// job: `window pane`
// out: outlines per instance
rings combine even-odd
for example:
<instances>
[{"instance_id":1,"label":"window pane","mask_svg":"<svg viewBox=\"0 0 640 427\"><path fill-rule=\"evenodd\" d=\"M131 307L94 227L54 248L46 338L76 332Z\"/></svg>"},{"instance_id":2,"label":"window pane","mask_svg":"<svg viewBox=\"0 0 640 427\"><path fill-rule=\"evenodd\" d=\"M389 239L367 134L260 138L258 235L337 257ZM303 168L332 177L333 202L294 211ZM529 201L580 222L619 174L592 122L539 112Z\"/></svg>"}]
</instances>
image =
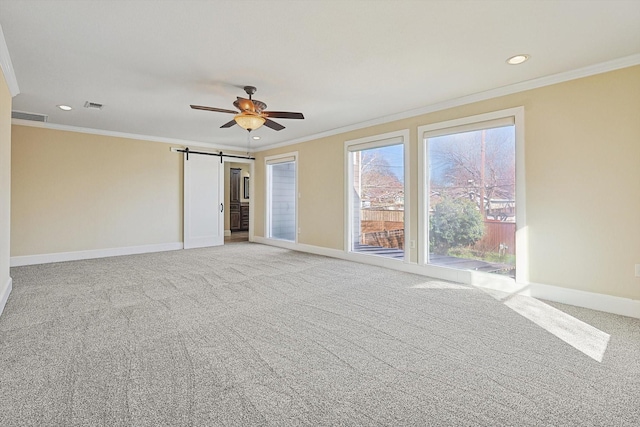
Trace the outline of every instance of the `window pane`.
<instances>
[{"instance_id":1,"label":"window pane","mask_svg":"<svg viewBox=\"0 0 640 427\"><path fill-rule=\"evenodd\" d=\"M269 203L270 215L270 224L269 237L285 240L295 241L296 229L296 219L295 214L296 208L296 204L295 162L287 162L268 165L270 182L270 199Z\"/></svg>"},{"instance_id":2,"label":"window pane","mask_svg":"<svg viewBox=\"0 0 640 427\"><path fill-rule=\"evenodd\" d=\"M515 125L494 128L428 138L429 180L428 193L429 223L429 264L505 274L515 277Z\"/></svg>"},{"instance_id":3,"label":"window pane","mask_svg":"<svg viewBox=\"0 0 640 427\"><path fill-rule=\"evenodd\" d=\"M352 251L402 259L404 258L404 148L402 144L362 150L350 153L353 170L353 204L351 212L353 222Z\"/></svg>"}]
</instances>

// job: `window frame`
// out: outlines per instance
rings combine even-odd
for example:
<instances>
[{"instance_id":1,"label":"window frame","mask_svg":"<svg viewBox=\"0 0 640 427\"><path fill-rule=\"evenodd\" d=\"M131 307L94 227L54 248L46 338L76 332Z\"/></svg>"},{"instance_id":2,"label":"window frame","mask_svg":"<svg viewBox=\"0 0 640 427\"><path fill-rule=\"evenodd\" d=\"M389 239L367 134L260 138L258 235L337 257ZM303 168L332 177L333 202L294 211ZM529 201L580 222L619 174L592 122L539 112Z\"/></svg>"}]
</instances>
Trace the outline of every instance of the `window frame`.
<instances>
[{"instance_id":1,"label":"window frame","mask_svg":"<svg viewBox=\"0 0 640 427\"><path fill-rule=\"evenodd\" d=\"M472 116L425 125L418 126L418 222L418 264L426 270L429 275L438 278L473 284L485 283L489 281L500 282L505 281L513 283L513 279L492 274L458 269L428 264L429 240L429 227L428 208L429 199L426 193L429 186L428 138L439 136L484 129L505 123L505 119L512 119L515 126L516 182L516 273L515 283L528 283L529 278L528 251L528 230L526 221L525 148L524 106L516 107Z\"/></svg>"},{"instance_id":2,"label":"window frame","mask_svg":"<svg viewBox=\"0 0 640 427\"><path fill-rule=\"evenodd\" d=\"M265 225L265 238L282 242L298 243L299 228L298 215L298 205L299 195L298 190L299 156L297 151L264 157L265 173ZM295 176L294 180L295 194L295 227L294 240L289 240L277 238L272 236L272 230L271 226L272 216L271 208L272 186L271 165L278 164L289 163L293 162L295 166Z\"/></svg>"},{"instance_id":3,"label":"window frame","mask_svg":"<svg viewBox=\"0 0 640 427\"><path fill-rule=\"evenodd\" d=\"M410 132L408 128L402 130L351 140L344 141L344 174L345 178L344 195L344 252L355 257L376 257L393 262L409 262L411 249L410 240L411 235L410 212L410 158L409 154L410 146ZM362 253L353 251L353 215L352 211L353 201L353 195L351 189L353 185L353 168L351 162L351 152L403 144L404 190L404 231L405 239L404 256L402 260Z\"/></svg>"}]
</instances>

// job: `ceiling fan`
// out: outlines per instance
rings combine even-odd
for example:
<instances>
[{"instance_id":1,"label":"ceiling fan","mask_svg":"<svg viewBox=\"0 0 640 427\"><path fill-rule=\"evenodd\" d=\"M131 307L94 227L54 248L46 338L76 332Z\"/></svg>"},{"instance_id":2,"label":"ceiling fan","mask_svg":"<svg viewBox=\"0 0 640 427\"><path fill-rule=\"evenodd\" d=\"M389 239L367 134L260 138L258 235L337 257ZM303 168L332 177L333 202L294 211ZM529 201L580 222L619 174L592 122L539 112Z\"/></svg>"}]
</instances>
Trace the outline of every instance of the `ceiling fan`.
<instances>
[{"instance_id":1,"label":"ceiling fan","mask_svg":"<svg viewBox=\"0 0 640 427\"><path fill-rule=\"evenodd\" d=\"M244 89L249 97L248 99L239 97L233 104L240 112L226 109L205 106L189 105L193 109L235 114L234 119L221 126L221 128L228 128L237 124L250 132L264 125L274 130L279 131L285 128L285 127L269 119L272 118L297 119L304 119L303 114L298 112L264 111L268 107L264 102L252 99L252 95L257 91L256 87L250 86L245 86Z\"/></svg>"}]
</instances>

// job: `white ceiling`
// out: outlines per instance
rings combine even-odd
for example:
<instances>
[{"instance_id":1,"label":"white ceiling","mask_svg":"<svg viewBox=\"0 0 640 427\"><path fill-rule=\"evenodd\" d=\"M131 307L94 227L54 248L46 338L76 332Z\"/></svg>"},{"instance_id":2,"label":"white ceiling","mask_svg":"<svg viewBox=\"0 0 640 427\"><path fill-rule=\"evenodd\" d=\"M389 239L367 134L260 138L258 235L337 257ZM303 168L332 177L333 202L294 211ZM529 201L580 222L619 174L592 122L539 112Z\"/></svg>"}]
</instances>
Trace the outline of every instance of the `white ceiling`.
<instances>
[{"instance_id":1,"label":"white ceiling","mask_svg":"<svg viewBox=\"0 0 640 427\"><path fill-rule=\"evenodd\" d=\"M264 127L255 132L263 139L251 142L253 148L304 139L314 135L505 86L621 58L640 54L640 1L356 1L220 1L33 1L1 0L0 20L20 90L13 103L13 110L47 114L51 123L247 148L247 132L240 128L218 129L234 116L189 109L189 103L231 109L236 96L244 96L242 85L258 86L255 98L264 101L271 110L303 111L306 120L277 120L287 128L279 132ZM507 66L505 59L520 52L532 55L530 61L518 66ZM83 108L85 100L105 104L102 112ZM68 103L74 110L65 113L55 106Z\"/></svg>"}]
</instances>

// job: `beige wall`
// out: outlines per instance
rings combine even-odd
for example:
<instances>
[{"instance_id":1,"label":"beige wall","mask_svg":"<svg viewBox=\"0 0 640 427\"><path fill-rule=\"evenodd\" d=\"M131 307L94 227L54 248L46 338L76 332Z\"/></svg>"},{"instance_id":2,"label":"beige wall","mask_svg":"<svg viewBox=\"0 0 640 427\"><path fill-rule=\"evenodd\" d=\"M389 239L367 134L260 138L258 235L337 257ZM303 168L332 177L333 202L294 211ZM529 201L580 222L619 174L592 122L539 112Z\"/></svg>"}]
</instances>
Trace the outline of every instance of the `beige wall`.
<instances>
[{"instance_id":1,"label":"beige wall","mask_svg":"<svg viewBox=\"0 0 640 427\"><path fill-rule=\"evenodd\" d=\"M411 239L418 239L417 193L418 126L519 106L525 107L526 218L529 235L530 282L559 286L640 300L640 278L634 277L634 265L640 261L640 66L628 68L493 99L290 146L257 153L255 168L255 235L264 237L264 194L265 178L264 157L291 151L299 151L299 243L342 250L344 217L344 141L405 129L410 129L410 161ZM409 259L415 263L417 255L413 249Z\"/></svg>"},{"instance_id":2,"label":"beige wall","mask_svg":"<svg viewBox=\"0 0 640 427\"><path fill-rule=\"evenodd\" d=\"M244 199L243 184L243 177L250 177L250 164L245 163L225 162L224 165L224 187L225 191L224 204L225 208L224 221L224 230L226 231L230 230L230 216L228 207L230 202L230 168L242 169L241 174L242 179L240 185L240 192L241 202L249 202L249 199Z\"/></svg>"},{"instance_id":3,"label":"beige wall","mask_svg":"<svg viewBox=\"0 0 640 427\"><path fill-rule=\"evenodd\" d=\"M182 242L182 198L183 188L182 155L170 152L169 144L14 125L12 137L11 230L11 256L32 255Z\"/></svg>"},{"instance_id":4,"label":"beige wall","mask_svg":"<svg viewBox=\"0 0 640 427\"><path fill-rule=\"evenodd\" d=\"M10 267L10 214L11 192L11 118L12 98L2 70L0 70L0 299L5 294L10 278L9 265Z\"/></svg>"},{"instance_id":5,"label":"beige wall","mask_svg":"<svg viewBox=\"0 0 640 427\"><path fill-rule=\"evenodd\" d=\"M529 233L529 281L636 299L640 299L640 279L634 277L634 264L640 263L640 142L640 66L624 69L359 130L260 153L256 155L254 185L255 236L264 236L264 156L296 151L299 155L299 243L342 250L344 219L344 141L405 129L410 129L410 166L411 239L417 240L417 126L519 106L525 107L526 216ZM11 214L11 256L15 256L168 243L182 242L182 156L170 152L167 144L20 126L13 126L13 135L6 125L0 131L2 174L0 197L8 200L9 165L7 161L11 148L7 141L12 137ZM0 84L0 120L9 123L11 100L5 84ZM0 220L1 245L8 245L8 220ZM0 275L7 269L5 251L0 259ZM409 251L410 261L417 261L416 250Z\"/></svg>"}]
</instances>

